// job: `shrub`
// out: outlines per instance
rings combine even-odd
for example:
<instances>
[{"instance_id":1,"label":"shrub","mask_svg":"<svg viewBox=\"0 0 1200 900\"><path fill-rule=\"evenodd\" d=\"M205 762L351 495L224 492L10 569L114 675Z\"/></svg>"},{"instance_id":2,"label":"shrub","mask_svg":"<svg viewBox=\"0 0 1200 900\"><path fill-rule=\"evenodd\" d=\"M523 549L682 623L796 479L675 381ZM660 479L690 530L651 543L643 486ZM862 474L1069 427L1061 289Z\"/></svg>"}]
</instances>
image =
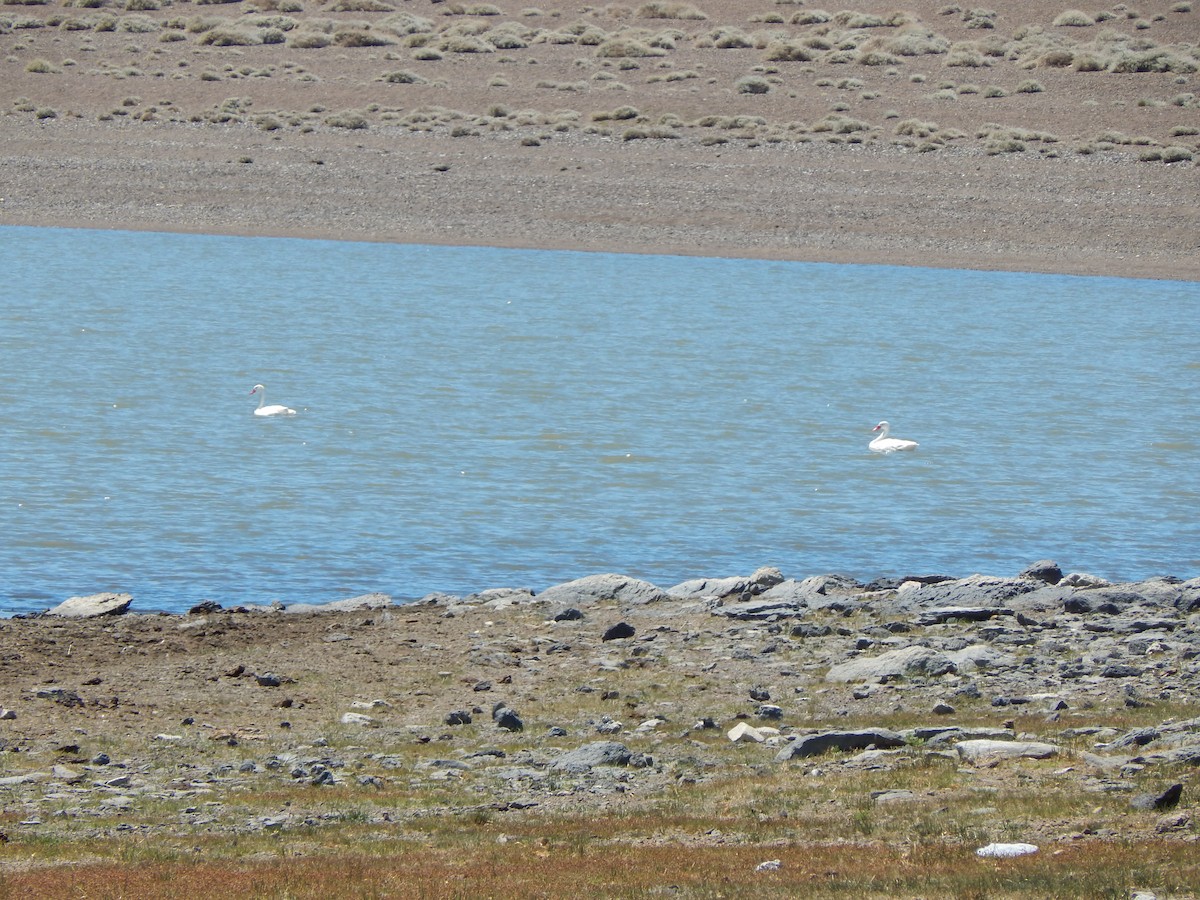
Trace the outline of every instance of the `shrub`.
<instances>
[{"instance_id":1,"label":"shrub","mask_svg":"<svg viewBox=\"0 0 1200 900\"><path fill-rule=\"evenodd\" d=\"M1194 157L1192 151L1185 147L1179 146L1170 146L1162 149L1162 158L1164 162L1169 163L1185 161L1191 161Z\"/></svg>"},{"instance_id":2,"label":"shrub","mask_svg":"<svg viewBox=\"0 0 1200 900\"><path fill-rule=\"evenodd\" d=\"M317 32L305 31L307 32L295 33L289 38L288 46L298 49L318 49L328 47L332 41L331 37L321 32Z\"/></svg>"},{"instance_id":3,"label":"shrub","mask_svg":"<svg viewBox=\"0 0 1200 900\"><path fill-rule=\"evenodd\" d=\"M60 72L60 69L44 59L39 58L32 60L26 64L25 69L26 73L39 74L56 74Z\"/></svg>"},{"instance_id":4,"label":"shrub","mask_svg":"<svg viewBox=\"0 0 1200 900\"><path fill-rule=\"evenodd\" d=\"M809 26L823 24L829 22L832 17L828 12L818 9L799 11L793 15L788 24L800 26Z\"/></svg>"},{"instance_id":5,"label":"shrub","mask_svg":"<svg viewBox=\"0 0 1200 900\"><path fill-rule=\"evenodd\" d=\"M1015 89L1015 93L1039 93L1044 91L1044 86L1035 80L1025 80L1018 85Z\"/></svg>"},{"instance_id":6,"label":"shrub","mask_svg":"<svg viewBox=\"0 0 1200 900\"><path fill-rule=\"evenodd\" d=\"M261 43L261 38L255 33L238 29L221 27L213 29L204 34L200 41L201 44L219 47L240 46L252 46Z\"/></svg>"},{"instance_id":7,"label":"shrub","mask_svg":"<svg viewBox=\"0 0 1200 900\"><path fill-rule=\"evenodd\" d=\"M660 2L656 1L644 4L636 10L635 15L639 18L656 19L706 20L709 16L691 4L674 2Z\"/></svg>"},{"instance_id":8,"label":"shrub","mask_svg":"<svg viewBox=\"0 0 1200 900\"><path fill-rule=\"evenodd\" d=\"M997 155L1003 153L1025 152L1027 146L1022 142L1012 138L998 140L990 141L985 146L985 152L989 155Z\"/></svg>"},{"instance_id":9,"label":"shrub","mask_svg":"<svg viewBox=\"0 0 1200 900\"><path fill-rule=\"evenodd\" d=\"M387 83L402 84L421 84L426 83L426 80L420 76L410 71L404 70L399 70L386 73L379 79Z\"/></svg>"},{"instance_id":10,"label":"shrub","mask_svg":"<svg viewBox=\"0 0 1200 900\"><path fill-rule=\"evenodd\" d=\"M1063 48L1057 48L1048 51L1042 55L1038 61L1040 65L1051 68L1064 68L1069 67L1075 62L1075 54L1070 50Z\"/></svg>"},{"instance_id":11,"label":"shrub","mask_svg":"<svg viewBox=\"0 0 1200 900\"><path fill-rule=\"evenodd\" d=\"M1089 27L1095 24L1093 17L1079 10L1072 9L1063 12L1053 20L1053 25L1059 27Z\"/></svg>"},{"instance_id":12,"label":"shrub","mask_svg":"<svg viewBox=\"0 0 1200 900\"><path fill-rule=\"evenodd\" d=\"M921 138L926 138L938 131L938 127L935 123L929 122L925 122L915 119L907 119L897 123L894 133L901 136L909 136Z\"/></svg>"},{"instance_id":13,"label":"shrub","mask_svg":"<svg viewBox=\"0 0 1200 900\"><path fill-rule=\"evenodd\" d=\"M615 58L630 57L639 58L665 56L667 51L659 48L654 48L640 41L629 38L618 37L605 41L597 47L595 53L598 58Z\"/></svg>"},{"instance_id":14,"label":"shrub","mask_svg":"<svg viewBox=\"0 0 1200 900\"><path fill-rule=\"evenodd\" d=\"M325 124L332 127L356 130L366 129L368 126L368 121L362 114L355 112L343 112L326 117Z\"/></svg>"},{"instance_id":15,"label":"shrub","mask_svg":"<svg viewBox=\"0 0 1200 900\"><path fill-rule=\"evenodd\" d=\"M770 88L769 82L764 78L757 76L747 76L740 79L736 82L736 86L738 93L749 94L765 94L769 92Z\"/></svg>"},{"instance_id":16,"label":"shrub","mask_svg":"<svg viewBox=\"0 0 1200 900\"><path fill-rule=\"evenodd\" d=\"M334 42L339 46L349 48L357 48L393 45L393 41L384 35L365 30L353 29L348 29L335 33Z\"/></svg>"},{"instance_id":17,"label":"shrub","mask_svg":"<svg viewBox=\"0 0 1200 900\"><path fill-rule=\"evenodd\" d=\"M743 49L753 47L754 43L742 30L734 27L718 28L709 35L714 47L720 49Z\"/></svg>"}]
</instances>

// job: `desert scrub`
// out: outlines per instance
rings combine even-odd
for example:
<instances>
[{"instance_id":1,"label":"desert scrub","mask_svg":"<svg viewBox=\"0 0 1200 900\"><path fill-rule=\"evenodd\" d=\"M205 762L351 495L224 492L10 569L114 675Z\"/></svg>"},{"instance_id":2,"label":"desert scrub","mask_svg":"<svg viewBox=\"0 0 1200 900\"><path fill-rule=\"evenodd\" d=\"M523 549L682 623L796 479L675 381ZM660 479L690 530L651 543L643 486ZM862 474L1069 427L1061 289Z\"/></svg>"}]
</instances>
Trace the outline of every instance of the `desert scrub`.
<instances>
[{"instance_id":1,"label":"desert scrub","mask_svg":"<svg viewBox=\"0 0 1200 900\"><path fill-rule=\"evenodd\" d=\"M939 131L939 126L935 123L910 118L898 122L894 130L895 134L899 136L907 136L919 138L927 138Z\"/></svg>"},{"instance_id":2,"label":"desert scrub","mask_svg":"<svg viewBox=\"0 0 1200 900\"><path fill-rule=\"evenodd\" d=\"M678 139L679 135L676 130L668 126L658 125L639 126L628 129L622 133L622 140L627 141L649 139Z\"/></svg>"},{"instance_id":3,"label":"desert scrub","mask_svg":"<svg viewBox=\"0 0 1200 900\"><path fill-rule=\"evenodd\" d=\"M61 69L55 66L47 60L39 58L30 61L25 67L25 72L33 74L57 74L61 72Z\"/></svg>"},{"instance_id":4,"label":"desert scrub","mask_svg":"<svg viewBox=\"0 0 1200 900\"><path fill-rule=\"evenodd\" d=\"M769 92L770 88L770 84L766 79L759 76L745 76L736 81L735 86L738 93L745 94L765 94Z\"/></svg>"},{"instance_id":5,"label":"desert scrub","mask_svg":"<svg viewBox=\"0 0 1200 900\"><path fill-rule=\"evenodd\" d=\"M791 39L780 39L769 42L765 49L764 59L773 62L809 62L815 59L816 53L799 40Z\"/></svg>"},{"instance_id":6,"label":"desert scrub","mask_svg":"<svg viewBox=\"0 0 1200 900\"><path fill-rule=\"evenodd\" d=\"M337 0L328 8L332 11L339 12L390 12L395 11L395 5L381 0Z\"/></svg>"},{"instance_id":7,"label":"desert scrub","mask_svg":"<svg viewBox=\"0 0 1200 900\"><path fill-rule=\"evenodd\" d=\"M668 51L655 47L651 47L648 43L628 37L617 37L606 40L597 47L595 55L600 58L621 58L626 57L641 58L665 56Z\"/></svg>"},{"instance_id":8,"label":"desert scrub","mask_svg":"<svg viewBox=\"0 0 1200 900\"><path fill-rule=\"evenodd\" d=\"M832 133L840 135L844 135L870 131L870 125L863 121L850 117L831 113L813 125L812 131L822 133Z\"/></svg>"},{"instance_id":9,"label":"desert scrub","mask_svg":"<svg viewBox=\"0 0 1200 900\"><path fill-rule=\"evenodd\" d=\"M599 111L593 112L590 116L591 121L597 122L610 121L625 121L635 119L640 116L640 112L637 108L630 106L622 106L610 111Z\"/></svg>"},{"instance_id":10,"label":"desert scrub","mask_svg":"<svg viewBox=\"0 0 1200 900\"><path fill-rule=\"evenodd\" d=\"M1095 19L1090 15L1082 11L1076 9L1072 9L1063 12L1054 19L1052 24L1057 27L1090 27L1095 25Z\"/></svg>"},{"instance_id":11,"label":"desert scrub","mask_svg":"<svg viewBox=\"0 0 1200 900\"><path fill-rule=\"evenodd\" d=\"M722 27L710 32L707 39L707 45L719 49L745 49L754 47L755 43L744 31L735 27ZM703 46L705 42L698 42L697 46Z\"/></svg>"},{"instance_id":12,"label":"desert scrub","mask_svg":"<svg viewBox=\"0 0 1200 900\"><path fill-rule=\"evenodd\" d=\"M1187 162L1194 160L1194 155L1192 151L1185 147L1181 146L1168 146L1159 151L1159 158L1165 163Z\"/></svg>"},{"instance_id":13,"label":"desert scrub","mask_svg":"<svg viewBox=\"0 0 1200 900\"><path fill-rule=\"evenodd\" d=\"M398 70L396 71L388 72L380 76L379 80L387 83L400 84L423 84L427 83L426 79L417 74L407 70Z\"/></svg>"},{"instance_id":14,"label":"desert scrub","mask_svg":"<svg viewBox=\"0 0 1200 900\"><path fill-rule=\"evenodd\" d=\"M1045 90L1043 85L1039 82L1035 80L1024 80L1014 90L1015 93L1040 93Z\"/></svg>"},{"instance_id":15,"label":"desert scrub","mask_svg":"<svg viewBox=\"0 0 1200 900\"><path fill-rule=\"evenodd\" d=\"M323 32L304 31L295 33L288 39L288 46L297 49L319 49L327 47L332 43L331 37Z\"/></svg>"},{"instance_id":16,"label":"desert scrub","mask_svg":"<svg viewBox=\"0 0 1200 900\"><path fill-rule=\"evenodd\" d=\"M338 128L354 130L360 130L368 128L368 120L362 113L354 111L347 111L327 116L324 121L327 126Z\"/></svg>"},{"instance_id":17,"label":"desert scrub","mask_svg":"<svg viewBox=\"0 0 1200 900\"><path fill-rule=\"evenodd\" d=\"M345 29L336 31L333 37L334 43L344 48L362 48L367 47L390 46L395 42L385 35L371 31L367 28L350 27Z\"/></svg>"},{"instance_id":18,"label":"desert scrub","mask_svg":"<svg viewBox=\"0 0 1200 900\"><path fill-rule=\"evenodd\" d=\"M430 20L405 12L400 12L383 18L377 25L379 29L388 31L398 36L404 36L416 34L429 34L434 32L434 27Z\"/></svg>"},{"instance_id":19,"label":"desert scrub","mask_svg":"<svg viewBox=\"0 0 1200 900\"><path fill-rule=\"evenodd\" d=\"M237 28L217 27L205 33L200 39L199 44L219 47L242 46L253 46L261 43L261 37L252 31Z\"/></svg>"},{"instance_id":20,"label":"desert scrub","mask_svg":"<svg viewBox=\"0 0 1200 900\"><path fill-rule=\"evenodd\" d=\"M674 2L652 2L641 5L635 12L637 18L654 19L705 20L709 17L698 8L690 4Z\"/></svg>"}]
</instances>

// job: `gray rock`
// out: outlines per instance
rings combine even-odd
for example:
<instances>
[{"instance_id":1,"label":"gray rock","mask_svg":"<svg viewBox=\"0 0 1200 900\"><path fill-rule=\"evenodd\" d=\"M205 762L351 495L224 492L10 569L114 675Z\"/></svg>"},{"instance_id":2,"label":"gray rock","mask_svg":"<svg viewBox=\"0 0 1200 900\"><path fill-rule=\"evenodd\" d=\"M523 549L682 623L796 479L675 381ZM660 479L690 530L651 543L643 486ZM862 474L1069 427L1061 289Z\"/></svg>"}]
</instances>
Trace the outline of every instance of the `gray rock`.
<instances>
[{"instance_id":1,"label":"gray rock","mask_svg":"<svg viewBox=\"0 0 1200 900\"><path fill-rule=\"evenodd\" d=\"M933 609L947 607L963 607L968 608L1007 605L1007 601L1043 587L1044 582L1028 578L1001 578L976 574L967 578L933 584L923 584L908 596L920 609Z\"/></svg>"},{"instance_id":2,"label":"gray rock","mask_svg":"<svg viewBox=\"0 0 1200 900\"><path fill-rule=\"evenodd\" d=\"M901 735L888 729L871 729L862 731L826 732L807 736L790 743L778 752L775 758L776 762L783 762L793 759L821 755L832 750L846 751L866 749L872 747L883 749L903 746L905 742Z\"/></svg>"},{"instance_id":3,"label":"gray rock","mask_svg":"<svg viewBox=\"0 0 1200 900\"><path fill-rule=\"evenodd\" d=\"M517 605L541 601L529 588L496 588L470 595L463 600L464 604L479 605L493 609L502 609Z\"/></svg>"},{"instance_id":4,"label":"gray rock","mask_svg":"<svg viewBox=\"0 0 1200 900\"><path fill-rule=\"evenodd\" d=\"M502 704L497 704L493 709L492 716L494 723L502 729L512 732L516 732L523 731L524 727L523 721L515 711Z\"/></svg>"},{"instance_id":5,"label":"gray rock","mask_svg":"<svg viewBox=\"0 0 1200 900\"><path fill-rule=\"evenodd\" d=\"M472 724L472 717L469 711L460 709L449 712L444 719L445 724L452 726Z\"/></svg>"},{"instance_id":6,"label":"gray rock","mask_svg":"<svg viewBox=\"0 0 1200 900\"><path fill-rule=\"evenodd\" d=\"M749 578L737 576L714 579L691 579L675 585L667 589L668 594L676 598L692 600L703 598L723 598L731 596L740 596L748 590L750 585Z\"/></svg>"},{"instance_id":7,"label":"gray rock","mask_svg":"<svg viewBox=\"0 0 1200 900\"><path fill-rule=\"evenodd\" d=\"M995 740L978 739L961 741L954 746L962 760L973 763L1001 759L1031 758L1038 759L1050 758L1058 753L1056 745L1035 741Z\"/></svg>"},{"instance_id":8,"label":"gray rock","mask_svg":"<svg viewBox=\"0 0 1200 900\"><path fill-rule=\"evenodd\" d=\"M354 611L384 608L392 605L392 599L389 595L382 593L371 593L321 604L312 604L300 603L290 604L285 607L285 613L306 613L330 611Z\"/></svg>"},{"instance_id":9,"label":"gray rock","mask_svg":"<svg viewBox=\"0 0 1200 900\"><path fill-rule=\"evenodd\" d=\"M597 741L565 753L552 763L550 769L578 774L585 773L597 766L608 765L628 765L633 756L625 745L614 741Z\"/></svg>"},{"instance_id":10,"label":"gray rock","mask_svg":"<svg viewBox=\"0 0 1200 900\"><path fill-rule=\"evenodd\" d=\"M910 801L916 799L916 795L912 791L904 789L888 789L884 790L871 791L870 797L874 803L879 804Z\"/></svg>"},{"instance_id":11,"label":"gray rock","mask_svg":"<svg viewBox=\"0 0 1200 900\"><path fill-rule=\"evenodd\" d=\"M1163 811L1171 809L1177 806L1182 796L1183 788L1183 783L1175 783L1163 791L1156 794L1152 793L1141 794L1131 799L1131 806L1137 809Z\"/></svg>"},{"instance_id":12,"label":"gray rock","mask_svg":"<svg viewBox=\"0 0 1200 900\"><path fill-rule=\"evenodd\" d=\"M601 641L605 642L633 637L636 632L634 627L625 622L621 622L608 628L602 636Z\"/></svg>"},{"instance_id":13,"label":"gray rock","mask_svg":"<svg viewBox=\"0 0 1200 900\"><path fill-rule=\"evenodd\" d=\"M1110 587L1081 591L1076 591L1063 601L1063 611L1078 614L1097 613L1111 615L1117 615L1134 606L1146 604L1145 598L1135 591L1119 587Z\"/></svg>"},{"instance_id":14,"label":"gray rock","mask_svg":"<svg viewBox=\"0 0 1200 900\"><path fill-rule=\"evenodd\" d=\"M1056 585L1062 580L1063 574L1061 568L1056 562L1049 560L1042 560L1032 564L1020 573L1019 577L1041 581L1051 585Z\"/></svg>"},{"instance_id":15,"label":"gray rock","mask_svg":"<svg viewBox=\"0 0 1200 900\"><path fill-rule=\"evenodd\" d=\"M76 692L61 688L44 688L35 691L35 696L41 699L48 699L60 705L67 707L81 707L85 706L85 702Z\"/></svg>"},{"instance_id":16,"label":"gray rock","mask_svg":"<svg viewBox=\"0 0 1200 900\"><path fill-rule=\"evenodd\" d=\"M934 677L956 671L955 663L943 653L926 647L914 645L887 652L873 657L863 657L833 666L826 676L826 680L832 682L875 681L902 676L915 676Z\"/></svg>"},{"instance_id":17,"label":"gray rock","mask_svg":"<svg viewBox=\"0 0 1200 900\"><path fill-rule=\"evenodd\" d=\"M81 597L72 597L48 611L47 615L75 618L87 618L111 615L119 615L127 612L132 602L132 595L125 593L100 593Z\"/></svg>"},{"instance_id":18,"label":"gray rock","mask_svg":"<svg viewBox=\"0 0 1200 900\"><path fill-rule=\"evenodd\" d=\"M617 574L601 574L586 577L551 587L536 596L537 601L564 606L582 606L611 600L634 605L641 605L669 600L669 594L651 583Z\"/></svg>"},{"instance_id":19,"label":"gray rock","mask_svg":"<svg viewBox=\"0 0 1200 900\"><path fill-rule=\"evenodd\" d=\"M928 626L942 624L952 620L967 622L976 622L985 621L1000 616L1009 616L1014 615L1014 611L1002 607L993 606L989 607L944 607L921 612L916 623L921 626Z\"/></svg>"},{"instance_id":20,"label":"gray rock","mask_svg":"<svg viewBox=\"0 0 1200 900\"><path fill-rule=\"evenodd\" d=\"M715 598L722 599L727 597L757 594L783 581L783 576L776 567L762 567L748 577L739 576L714 579L695 579L683 582L669 589L668 593L674 597L686 599Z\"/></svg>"}]
</instances>

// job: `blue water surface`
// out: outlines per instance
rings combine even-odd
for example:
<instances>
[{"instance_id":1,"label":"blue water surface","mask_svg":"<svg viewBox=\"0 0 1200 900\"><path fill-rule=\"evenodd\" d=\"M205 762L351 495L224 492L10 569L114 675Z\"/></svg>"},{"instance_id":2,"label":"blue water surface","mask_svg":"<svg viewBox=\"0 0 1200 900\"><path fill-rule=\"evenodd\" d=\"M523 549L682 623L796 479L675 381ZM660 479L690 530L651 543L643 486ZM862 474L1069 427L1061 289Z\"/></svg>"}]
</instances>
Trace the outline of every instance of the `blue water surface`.
<instances>
[{"instance_id":1,"label":"blue water surface","mask_svg":"<svg viewBox=\"0 0 1200 900\"><path fill-rule=\"evenodd\" d=\"M196 603L322 602L377 590L401 599L506 586L544 587L588 574L619 571L668 587L687 578L741 574L772 564L786 575L1012 574L1041 557L1115 580L1200 573L1200 470L1194 436L1200 393L1200 286L1195 283L869 266L0 227L0 615L42 609L73 595L112 590L132 592L136 608L181 611ZM881 418L921 446L914 454L869 453L871 429ZM250 387L266 383L268 401L296 408L294 418L257 419Z\"/></svg>"}]
</instances>

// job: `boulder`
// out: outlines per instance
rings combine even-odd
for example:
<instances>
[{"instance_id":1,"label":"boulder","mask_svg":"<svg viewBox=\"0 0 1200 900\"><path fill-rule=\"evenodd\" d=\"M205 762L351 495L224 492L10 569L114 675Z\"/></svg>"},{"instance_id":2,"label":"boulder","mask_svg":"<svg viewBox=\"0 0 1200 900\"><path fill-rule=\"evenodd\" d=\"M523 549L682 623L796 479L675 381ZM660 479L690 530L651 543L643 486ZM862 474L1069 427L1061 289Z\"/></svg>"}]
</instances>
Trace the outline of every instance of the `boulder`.
<instances>
[{"instance_id":1,"label":"boulder","mask_svg":"<svg viewBox=\"0 0 1200 900\"><path fill-rule=\"evenodd\" d=\"M598 741L583 746L560 756L550 767L554 770L582 774L597 766L606 765L627 765L633 756L625 745L614 741Z\"/></svg>"},{"instance_id":2,"label":"boulder","mask_svg":"<svg viewBox=\"0 0 1200 900\"><path fill-rule=\"evenodd\" d=\"M903 746L905 742L901 735L888 729L869 729L860 731L826 732L807 736L790 743L779 752L774 759L778 762L820 755L833 750L845 751L862 750L872 747L883 749Z\"/></svg>"},{"instance_id":3,"label":"boulder","mask_svg":"<svg viewBox=\"0 0 1200 900\"><path fill-rule=\"evenodd\" d=\"M716 579L695 579L683 582L669 589L668 593L673 597L685 599L714 598L721 599L732 596L752 595L757 594L783 581L783 576L776 567L761 567L748 577L739 576Z\"/></svg>"},{"instance_id":4,"label":"boulder","mask_svg":"<svg viewBox=\"0 0 1200 900\"><path fill-rule=\"evenodd\" d=\"M932 609L947 607L984 607L1005 605L1008 600L1044 587L1044 582L1029 578L1002 578L976 574L963 579L922 585L906 596L921 609Z\"/></svg>"},{"instance_id":5,"label":"boulder","mask_svg":"<svg viewBox=\"0 0 1200 900\"><path fill-rule=\"evenodd\" d=\"M1020 573L1018 577L1032 579L1054 585L1061 581L1063 573L1060 567L1056 562L1049 560L1042 560L1032 564Z\"/></svg>"},{"instance_id":6,"label":"boulder","mask_svg":"<svg viewBox=\"0 0 1200 900\"><path fill-rule=\"evenodd\" d=\"M1131 800L1131 804L1134 808L1147 811L1154 810L1163 811L1171 809L1177 806L1182 796L1183 788L1183 783L1176 783L1156 794L1152 793L1138 795Z\"/></svg>"},{"instance_id":7,"label":"boulder","mask_svg":"<svg viewBox=\"0 0 1200 900\"><path fill-rule=\"evenodd\" d=\"M934 677L957 671L954 663L947 655L929 648L915 645L883 653L877 656L858 658L833 666L826 676L826 680L832 682L877 681L900 676L913 676Z\"/></svg>"},{"instance_id":8,"label":"boulder","mask_svg":"<svg viewBox=\"0 0 1200 900\"><path fill-rule=\"evenodd\" d=\"M979 622L1006 615L1014 615L1014 611L1001 607L991 606L989 607L943 607L924 611L918 616L917 624L926 627L933 625L942 624L953 620L967 622Z\"/></svg>"},{"instance_id":9,"label":"boulder","mask_svg":"<svg viewBox=\"0 0 1200 900\"><path fill-rule=\"evenodd\" d=\"M651 583L617 574L599 574L550 587L536 596L537 601L564 606L580 607L598 602L613 600L626 604L641 605L669 600L670 594Z\"/></svg>"},{"instance_id":10,"label":"boulder","mask_svg":"<svg viewBox=\"0 0 1200 900\"><path fill-rule=\"evenodd\" d=\"M973 763L1003 759L1029 758L1040 759L1050 758L1058 753L1058 748L1054 744L1032 741L998 740L977 739L961 741L954 746L962 760Z\"/></svg>"},{"instance_id":11,"label":"boulder","mask_svg":"<svg viewBox=\"0 0 1200 900\"><path fill-rule=\"evenodd\" d=\"M132 595L125 593L100 593L86 596L70 598L47 612L47 615L75 618L87 618L111 615L119 615L127 612L132 602Z\"/></svg>"},{"instance_id":12,"label":"boulder","mask_svg":"<svg viewBox=\"0 0 1200 900\"><path fill-rule=\"evenodd\" d=\"M727 734L729 740L735 743L749 741L760 743L766 739L759 730L743 721L732 728Z\"/></svg>"},{"instance_id":13,"label":"boulder","mask_svg":"<svg viewBox=\"0 0 1200 900\"><path fill-rule=\"evenodd\" d=\"M614 640L626 639L634 636L637 631L634 627L625 622L620 622L606 629L601 638L602 642L606 642Z\"/></svg>"},{"instance_id":14,"label":"boulder","mask_svg":"<svg viewBox=\"0 0 1200 900\"><path fill-rule=\"evenodd\" d=\"M1027 843L992 843L980 848L975 851L977 856L985 858L1010 858L1037 853L1039 848L1035 845Z\"/></svg>"},{"instance_id":15,"label":"boulder","mask_svg":"<svg viewBox=\"0 0 1200 900\"><path fill-rule=\"evenodd\" d=\"M1063 601L1063 608L1066 612L1078 614L1098 613L1110 615L1118 614L1131 607L1146 603L1142 595L1127 588L1109 587L1074 592Z\"/></svg>"},{"instance_id":16,"label":"boulder","mask_svg":"<svg viewBox=\"0 0 1200 900\"><path fill-rule=\"evenodd\" d=\"M382 593L371 593L349 598L318 604L296 603L285 606L285 613L306 613L330 611L353 611L383 608L392 605L392 599L389 595Z\"/></svg>"}]
</instances>

